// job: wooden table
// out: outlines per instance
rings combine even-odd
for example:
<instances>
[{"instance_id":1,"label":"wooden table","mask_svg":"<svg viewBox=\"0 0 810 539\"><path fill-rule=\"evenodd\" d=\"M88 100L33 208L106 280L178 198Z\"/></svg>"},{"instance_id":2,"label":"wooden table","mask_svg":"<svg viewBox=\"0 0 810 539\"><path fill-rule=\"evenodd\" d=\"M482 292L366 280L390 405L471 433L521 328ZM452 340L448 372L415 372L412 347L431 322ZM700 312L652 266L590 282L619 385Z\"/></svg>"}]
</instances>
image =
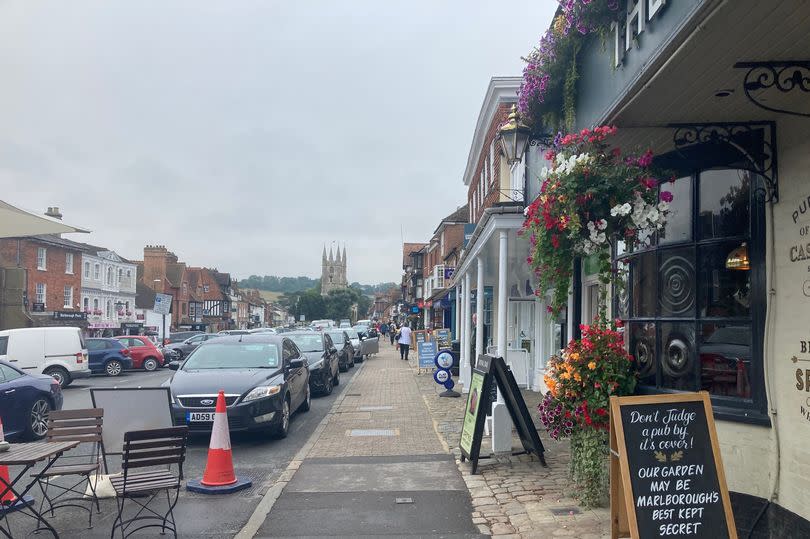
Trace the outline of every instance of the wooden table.
<instances>
[{"instance_id":1,"label":"wooden table","mask_svg":"<svg viewBox=\"0 0 810 539\"><path fill-rule=\"evenodd\" d=\"M79 445L79 441L65 441L63 442L47 442L11 444L8 451L0 453L0 465L13 466L22 466L22 470L9 483L0 477L0 499L9 491L20 501L10 506L0 506L0 522L11 512L18 512L37 520L38 528L34 531L47 530L54 536L58 538L58 533L37 509L34 504L25 504L24 497L40 478L56 461L63 453ZM28 475L29 470L38 463L46 461L44 468L37 473L31 475L32 479L21 491L14 486ZM0 527L0 532L10 539L12 538L11 531Z\"/></svg>"}]
</instances>

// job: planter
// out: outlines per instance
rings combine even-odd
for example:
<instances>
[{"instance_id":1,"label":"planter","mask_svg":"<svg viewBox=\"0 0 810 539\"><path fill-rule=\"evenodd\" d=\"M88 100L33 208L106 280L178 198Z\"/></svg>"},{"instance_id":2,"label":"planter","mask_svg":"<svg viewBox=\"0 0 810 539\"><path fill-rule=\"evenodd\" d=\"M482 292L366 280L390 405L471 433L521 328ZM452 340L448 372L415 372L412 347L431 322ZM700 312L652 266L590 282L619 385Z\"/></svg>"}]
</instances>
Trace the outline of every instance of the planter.
<instances>
[{"instance_id":1,"label":"planter","mask_svg":"<svg viewBox=\"0 0 810 539\"><path fill-rule=\"evenodd\" d=\"M575 495L582 504L588 507L605 507L609 500L609 456L608 431L602 429L586 428L576 428L571 435L570 445L571 449L570 474L570 479L574 482L576 491Z\"/></svg>"}]
</instances>

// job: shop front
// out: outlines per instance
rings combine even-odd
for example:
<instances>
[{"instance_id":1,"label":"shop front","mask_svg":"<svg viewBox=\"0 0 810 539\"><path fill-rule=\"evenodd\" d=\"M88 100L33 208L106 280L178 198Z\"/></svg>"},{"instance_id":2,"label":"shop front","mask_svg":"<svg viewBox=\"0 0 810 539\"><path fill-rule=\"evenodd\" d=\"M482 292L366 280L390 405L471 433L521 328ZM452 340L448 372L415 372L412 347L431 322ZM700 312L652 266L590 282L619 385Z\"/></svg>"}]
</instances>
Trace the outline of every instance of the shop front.
<instances>
[{"instance_id":1,"label":"shop front","mask_svg":"<svg viewBox=\"0 0 810 539\"><path fill-rule=\"evenodd\" d=\"M738 528L776 537L810 537L810 348L805 321L810 310L810 253L810 175L810 5L797 0L783 2L683 0L664 3L639 0L641 8L616 25L614 45L606 48L593 41L581 56L576 102L576 129L599 125L616 125L618 145L629 150L650 147L666 180L657 188L673 198L665 228L631 251L620 240L614 244L614 263L628 270L622 292L612 293L612 316L624 320L626 345L637 363L641 393L707 391L711 396L727 480L731 490ZM579 261L573 286L571 331L591 318L600 283L591 279L587 261ZM542 312L535 324L555 340L566 328ZM515 307L513 340L525 344L521 308ZM545 357L551 346L543 338L538 341Z\"/></svg>"}]
</instances>

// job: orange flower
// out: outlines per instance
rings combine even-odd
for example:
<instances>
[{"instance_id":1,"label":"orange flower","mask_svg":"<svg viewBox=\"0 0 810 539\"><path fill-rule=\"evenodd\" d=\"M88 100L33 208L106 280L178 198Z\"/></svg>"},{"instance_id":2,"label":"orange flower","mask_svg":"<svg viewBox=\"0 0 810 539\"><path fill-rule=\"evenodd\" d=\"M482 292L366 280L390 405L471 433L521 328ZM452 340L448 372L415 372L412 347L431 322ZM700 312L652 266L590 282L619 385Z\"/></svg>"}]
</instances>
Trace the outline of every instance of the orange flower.
<instances>
[{"instance_id":1,"label":"orange flower","mask_svg":"<svg viewBox=\"0 0 810 539\"><path fill-rule=\"evenodd\" d=\"M579 373L575 373L574 375L574 379L578 382L581 382L581 377Z\"/></svg>"},{"instance_id":2,"label":"orange flower","mask_svg":"<svg viewBox=\"0 0 810 539\"><path fill-rule=\"evenodd\" d=\"M571 359L577 361L581 358L580 357L579 353L575 352L574 352L570 354Z\"/></svg>"},{"instance_id":3,"label":"orange flower","mask_svg":"<svg viewBox=\"0 0 810 539\"><path fill-rule=\"evenodd\" d=\"M591 370L595 370L596 366L596 363L593 361L592 361L588 363L588 368Z\"/></svg>"}]
</instances>

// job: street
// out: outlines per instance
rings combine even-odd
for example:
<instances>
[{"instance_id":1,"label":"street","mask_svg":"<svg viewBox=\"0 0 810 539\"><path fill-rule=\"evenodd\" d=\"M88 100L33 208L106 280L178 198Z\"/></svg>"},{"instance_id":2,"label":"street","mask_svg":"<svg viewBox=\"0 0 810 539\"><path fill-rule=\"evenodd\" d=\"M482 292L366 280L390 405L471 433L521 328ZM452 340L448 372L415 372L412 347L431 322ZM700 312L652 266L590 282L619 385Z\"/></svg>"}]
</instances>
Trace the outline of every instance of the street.
<instances>
[{"instance_id":1,"label":"street","mask_svg":"<svg viewBox=\"0 0 810 539\"><path fill-rule=\"evenodd\" d=\"M305 444L316 427L360 370L356 368L343 376L339 385L330 396L313 398L310 412L292 415L289 437L279 440L263 434L235 434L231 436L234 466L238 476L252 479L253 487L230 496L209 496L187 492L183 488L175 512L181 537L229 538L234 536L245 524L266 491L276 480L299 449ZM91 407L90 389L105 387L156 387L171 376L172 371L166 369L153 372L127 372L118 377L97 376L77 381L64 391L64 410ZM104 498L101 502L101 514L93 516L93 529L86 529L86 514L72 509L57 511L50 521L63 537L80 537L85 538L108 537L116 513L114 500ZM203 435L192 435L188 444L184 475L186 479L200 479L204 471L210 437ZM32 528L30 519L12 515L10 521L12 530L21 533ZM35 487L32 493L38 502L42 496ZM115 457L111 457L110 466L115 469Z\"/></svg>"}]
</instances>

